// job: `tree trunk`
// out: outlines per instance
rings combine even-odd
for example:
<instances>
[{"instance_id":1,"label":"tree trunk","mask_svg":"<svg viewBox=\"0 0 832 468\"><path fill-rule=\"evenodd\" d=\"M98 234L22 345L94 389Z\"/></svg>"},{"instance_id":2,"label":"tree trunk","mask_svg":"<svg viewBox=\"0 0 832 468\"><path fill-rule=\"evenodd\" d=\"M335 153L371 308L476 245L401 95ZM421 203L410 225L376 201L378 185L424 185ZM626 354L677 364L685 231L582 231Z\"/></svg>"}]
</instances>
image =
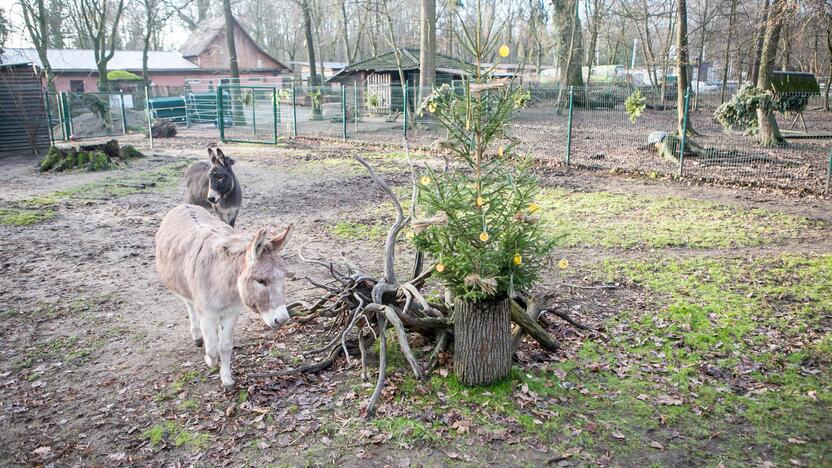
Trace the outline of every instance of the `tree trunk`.
<instances>
[{"instance_id":1,"label":"tree trunk","mask_svg":"<svg viewBox=\"0 0 832 468\"><path fill-rule=\"evenodd\" d=\"M421 21L419 85L419 102L426 97L429 93L435 82L436 42L436 0L421 0Z\"/></svg>"},{"instance_id":2,"label":"tree trunk","mask_svg":"<svg viewBox=\"0 0 832 468\"><path fill-rule=\"evenodd\" d=\"M345 0L339 0L339 10L341 17L342 24L341 27L341 37L343 42L344 52L344 62L351 63L351 58L352 56L350 46L348 29L349 23L346 9Z\"/></svg>"},{"instance_id":3,"label":"tree trunk","mask_svg":"<svg viewBox=\"0 0 832 468\"><path fill-rule=\"evenodd\" d=\"M687 7L686 0L676 0L677 18L677 26L676 45L677 57L676 61L677 83L677 133L680 137L684 132L692 132L692 123L690 118L687 119L687 124L685 128L685 95L689 87L688 68L689 63L688 56L687 23Z\"/></svg>"},{"instance_id":4,"label":"tree trunk","mask_svg":"<svg viewBox=\"0 0 832 468\"><path fill-rule=\"evenodd\" d=\"M832 86L832 12L828 13L827 34L827 43L829 63L829 74L827 75L827 79L825 91L824 108L825 112L830 110L830 86Z\"/></svg>"},{"instance_id":5,"label":"tree trunk","mask_svg":"<svg viewBox=\"0 0 832 468\"><path fill-rule=\"evenodd\" d=\"M239 77L240 78L234 33L235 31L235 21L231 9L230 0L223 0L223 11L225 22L226 43L228 51L229 67L231 77L233 82L230 91L231 111L235 123L244 124L244 118L238 97L239 93L236 87L240 85Z\"/></svg>"},{"instance_id":6,"label":"tree trunk","mask_svg":"<svg viewBox=\"0 0 832 468\"><path fill-rule=\"evenodd\" d=\"M726 93L728 77L729 77L730 50L736 12L736 8L737 0L732 0L730 13L729 16L729 21L723 65L724 69L723 72L720 96L720 103L724 103Z\"/></svg>"},{"instance_id":7,"label":"tree trunk","mask_svg":"<svg viewBox=\"0 0 832 468\"><path fill-rule=\"evenodd\" d=\"M757 83L759 76L759 72L761 61L761 56L763 48L764 37L766 33L766 26L768 19L770 0L764 0L764 3L762 16L757 33L757 39L755 47L754 58L752 65L750 81L753 83Z\"/></svg>"},{"instance_id":8,"label":"tree trunk","mask_svg":"<svg viewBox=\"0 0 832 468\"><path fill-rule=\"evenodd\" d=\"M230 74L232 78L239 80L240 75L239 71L234 34L235 28L235 21L231 9L230 0L223 0L223 11L225 19L226 38L229 60L229 64Z\"/></svg>"},{"instance_id":9,"label":"tree trunk","mask_svg":"<svg viewBox=\"0 0 832 468\"><path fill-rule=\"evenodd\" d=\"M582 36L581 25L578 13L578 0L552 0L555 10L553 21L557 30L556 37L556 43L561 89L571 86L583 87L584 83L582 75Z\"/></svg>"},{"instance_id":10,"label":"tree trunk","mask_svg":"<svg viewBox=\"0 0 832 468\"><path fill-rule=\"evenodd\" d=\"M308 88L315 88L319 86L317 75L317 69L315 61L315 55L311 15L309 0L303 0L301 5L304 23L304 32L310 73L308 83ZM312 115L313 119L320 119L322 115L321 108L312 104Z\"/></svg>"},{"instance_id":11,"label":"tree trunk","mask_svg":"<svg viewBox=\"0 0 832 468\"><path fill-rule=\"evenodd\" d=\"M772 5L766 30L756 86L762 90L767 90L770 85L771 72L776 60L776 54L784 15L787 8L786 0L775 0ZM773 111L769 112L765 109L758 108L757 113L758 117L759 137L760 143L765 146L775 145L784 141L777 124Z\"/></svg>"},{"instance_id":12,"label":"tree trunk","mask_svg":"<svg viewBox=\"0 0 832 468\"><path fill-rule=\"evenodd\" d=\"M454 310L454 371L462 384L472 386L488 385L508 377L510 373L512 360L512 344L510 310L510 300L506 299L486 302L470 302L456 299Z\"/></svg>"}]
</instances>

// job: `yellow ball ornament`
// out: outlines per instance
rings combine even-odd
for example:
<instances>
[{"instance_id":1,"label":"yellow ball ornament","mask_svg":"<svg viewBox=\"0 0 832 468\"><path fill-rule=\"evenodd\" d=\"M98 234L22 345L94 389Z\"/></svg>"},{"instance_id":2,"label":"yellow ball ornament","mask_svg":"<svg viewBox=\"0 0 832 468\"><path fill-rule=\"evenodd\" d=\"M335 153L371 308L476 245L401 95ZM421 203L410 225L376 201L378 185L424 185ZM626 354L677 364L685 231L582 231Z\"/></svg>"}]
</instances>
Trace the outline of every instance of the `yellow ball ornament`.
<instances>
[{"instance_id":1,"label":"yellow ball ornament","mask_svg":"<svg viewBox=\"0 0 832 468\"><path fill-rule=\"evenodd\" d=\"M537 203L533 202L529 204L528 209L528 210L530 214L536 212L540 207Z\"/></svg>"},{"instance_id":2,"label":"yellow ball ornament","mask_svg":"<svg viewBox=\"0 0 832 468\"><path fill-rule=\"evenodd\" d=\"M406 239L409 240L413 240L414 236L414 233L411 231L410 231L406 233Z\"/></svg>"},{"instance_id":3,"label":"yellow ball ornament","mask_svg":"<svg viewBox=\"0 0 832 468\"><path fill-rule=\"evenodd\" d=\"M513 261L515 265L521 265L522 263L522 256L518 253L513 257Z\"/></svg>"},{"instance_id":4,"label":"yellow ball ornament","mask_svg":"<svg viewBox=\"0 0 832 468\"><path fill-rule=\"evenodd\" d=\"M561 269L565 269L569 267L569 261L566 259L561 259L558 264L559 268Z\"/></svg>"},{"instance_id":5,"label":"yellow ball ornament","mask_svg":"<svg viewBox=\"0 0 832 468\"><path fill-rule=\"evenodd\" d=\"M504 58L508 56L510 52L510 50L508 46L506 45L502 45L499 49L499 55Z\"/></svg>"},{"instance_id":6,"label":"yellow ball ornament","mask_svg":"<svg viewBox=\"0 0 832 468\"><path fill-rule=\"evenodd\" d=\"M485 202L484 198L480 196L480 197L477 198L476 202L477 206L481 207L482 206L486 203Z\"/></svg>"},{"instance_id":7,"label":"yellow ball ornament","mask_svg":"<svg viewBox=\"0 0 832 468\"><path fill-rule=\"evenodd\" d=\"M490 237L488 233L484 231L479 235L479 239L483 242L487 242L488 241Z\"/></svg>"},{"instance_id":8,"label":"yellow ball ornament","mask_svg":"<svg viewBox=\"0 0 832 468\"><path fill-rule=\"evenodd\" d=\"M439 263L435 265L435 270L440 273L441 273L445 270L445 266L443 263Z\"/></svg>"},{"instance_id":9,"label":"yellow ball ornament","mask_svg":"<svg viewBox=\"0 0 832 468\"><path fill-rule=\"evenodd\" d=\"M428 104L428 110L430 113L434 113L436 110L436 105L432 102Z\"/></svg>"},{"instance_id":10,"label":"yellow ball ornament","mask_svg":"<svg viewBox=\"0 0 832 468\"><path fill-rule=\"evenodd\" d=\"M420 183L423 185L429 185L431 182L431 178L428 176L422 176L420 179Z\"/></svg>"},{"instance_id":11,"label":"yellow ball ornament","mask_svg":"<svg viewBox=\"0 0 832 468\"><path fill-rule=\"evenodd\" d=\"M503 157L504 153L504 149L501 145L498 149L498 153L497 151L499 157Z\"/></svg>"}]
</instances>

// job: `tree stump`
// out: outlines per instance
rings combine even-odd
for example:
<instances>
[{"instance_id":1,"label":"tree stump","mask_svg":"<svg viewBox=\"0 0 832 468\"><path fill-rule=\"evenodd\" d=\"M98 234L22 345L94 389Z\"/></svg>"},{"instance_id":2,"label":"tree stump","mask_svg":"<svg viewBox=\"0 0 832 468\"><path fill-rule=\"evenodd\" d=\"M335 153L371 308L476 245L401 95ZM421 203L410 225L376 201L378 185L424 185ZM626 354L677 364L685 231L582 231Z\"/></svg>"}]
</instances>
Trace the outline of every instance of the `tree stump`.
<instances>
[{"instance_id":1,"label":"tree stump","mask_svg":"<svg viewBox=\"0 0 832 468\"><path fill-rule=\"evenodd\" d=\"M151 127L151 133L152 137L157 138L171 138L176 136L177 132L176 125L170 120L166 119L162 119L156 121Z\"/></svg>"},{"instance_id":2,"label":"tree stump","mask_svg":"<svg viewBox=\"0 0 832 468\"><path fill-rule=\"evenodd\" d=\"M511 369L512 357L512 348L510 306L510 300L506 299L494 301L474 302L463 301L458 299L455 303L454 314L454 371L462 384L472 386L487 385L508 377Z\"/></svg>"}]
</instances>

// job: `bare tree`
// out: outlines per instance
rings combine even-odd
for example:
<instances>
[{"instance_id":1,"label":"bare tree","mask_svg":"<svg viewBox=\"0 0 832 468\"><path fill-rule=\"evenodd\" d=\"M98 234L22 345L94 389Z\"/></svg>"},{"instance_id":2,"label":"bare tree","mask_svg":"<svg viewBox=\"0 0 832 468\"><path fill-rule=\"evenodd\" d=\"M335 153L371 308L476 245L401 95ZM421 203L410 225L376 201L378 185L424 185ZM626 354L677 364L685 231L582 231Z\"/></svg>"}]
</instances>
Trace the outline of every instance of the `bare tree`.
<instances>
[{"instance_id":1,"label":"bare tree","mask_svg":"<svg viewBox=\"0 0 832 468\"><path fill-rule=\"evenodd\" d=\"M677 96L677 113L678 119L677 132L680 136L685 133L694 131L690 117L687 120L687 125L685 125L685 97L689 87L688 66L689 68L688 49L687 26L687 0L676 0L677 18L676 51Z\"/></svg>"},{"instance_id":2,"label":"bare tree","mask_svg":"<svg viewBox=\"0 0 832 468\"><path fill-rule=\"evenodd\" d=\"M140 0L144 9L144 24L142 42L142 77L145 87L150 86L150 77L148 65L148 61L149 51L151 47L151 39L155 31L159 30L171 17L179 12L179 8L183 8L192 1L188 0L185 5L180 5L173 8L168 4L160 0Z\"/></svg>"},{"instance_id":3,"label":"bare tree","mask_svg":"<svg viewBox=\"0 0 832 468\"><path fill-rule=\"evenodd\" d=\"M98 90L104 92L109 91L109 81L107 75L107 65L114 55L116 46L120 20L122 16L124 5L124 0L73 0L73 13L80 34L86 36L93 49L98 75Z\"/></svg>"},{"instance_id":4,"label":"bare tree","mask_svg":"<svg viewBox=\"0 0 832 468\"><path fill-rule=\"evenodd\" d=\"M421 25L420 48L420 71L419 84L420 90L419 99L425 98L424 93L430 93L429 89L434 85L436 72L436 0L421 0Z\"/></svg>"},{"instance_id":5,"label":"bare tree","mask_svg":"<svg viewBox=\"0 0 832 468\"><path fill-rule=\"evenodd\" d=\"M48 11L45 4L45 0L19 0L23 14L24 23L25 27L38 55L46 77L48 90L55 92L54 81L54 74L47 55L47 51L49 44Z\"/></svg>"},{"instance_id":6,"label":"bare tree","mask_svg":"<svg viewBox=\"0 0 832 468\"><path fill-rule=\"evenodd\" d=\"M723 62L723 71L721 88L720 93L720 103L723 103L725 99L729 71L731 43L734 29L734 23L736 19L736 12L737 0L731 0L731 5L728 20L728 31L727 33L725 50Z\"/></svg>"},{"instance_id":7,"label":"bare tree","mask_svg":"<svg viewBox=\"0 0 832 468\"><path fill-rule=\"evenodd\" d=\"M769 88L771 79L772 70L776 60L776 54L784 17L787 13L788 7L786 0L774 0L770 7L769 17L766 26L756 86L760 89L765 90ZM769 146L784 142L773 113L770 109L758 108L757 111L760 143L765 146Z\"/></svg>"},{"instance_id":8,"label":"bare tree","mask_svg":"<svg viewBox=\"0 0 832 468\"><path fill-rule=\"evenodd\" d=\"M561 88L572 86L583 86L582 67L582 39L581 24L578 12L579 0L552 0L554 11L553 19L556 29L556 45Z\"/></svg>"}]
</instances>

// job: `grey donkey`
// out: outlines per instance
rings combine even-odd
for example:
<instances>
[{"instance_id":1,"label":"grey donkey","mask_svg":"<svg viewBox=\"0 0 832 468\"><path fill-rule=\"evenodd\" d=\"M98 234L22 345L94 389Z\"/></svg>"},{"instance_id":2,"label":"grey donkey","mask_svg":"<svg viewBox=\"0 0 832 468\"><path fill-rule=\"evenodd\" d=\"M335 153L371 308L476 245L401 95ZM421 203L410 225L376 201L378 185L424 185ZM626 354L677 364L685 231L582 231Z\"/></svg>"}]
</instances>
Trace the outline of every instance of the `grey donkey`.
<instances>
[{"instance_id":1,"label":"grey donkey","mask_svg":"<svg viewBox=\"0 0 832 468\"><path fill-rule=\"evenodd\" d=\"M242 201L242 191L239 183L232 169L234 160L224 155L218 147L215 151L209 147L210 162L200 161L192 164L185 170L185 178L187 185L186 201L190 204L201 206L216 213L219 219L234 227Z\"/></svg>"}]
</instances>

